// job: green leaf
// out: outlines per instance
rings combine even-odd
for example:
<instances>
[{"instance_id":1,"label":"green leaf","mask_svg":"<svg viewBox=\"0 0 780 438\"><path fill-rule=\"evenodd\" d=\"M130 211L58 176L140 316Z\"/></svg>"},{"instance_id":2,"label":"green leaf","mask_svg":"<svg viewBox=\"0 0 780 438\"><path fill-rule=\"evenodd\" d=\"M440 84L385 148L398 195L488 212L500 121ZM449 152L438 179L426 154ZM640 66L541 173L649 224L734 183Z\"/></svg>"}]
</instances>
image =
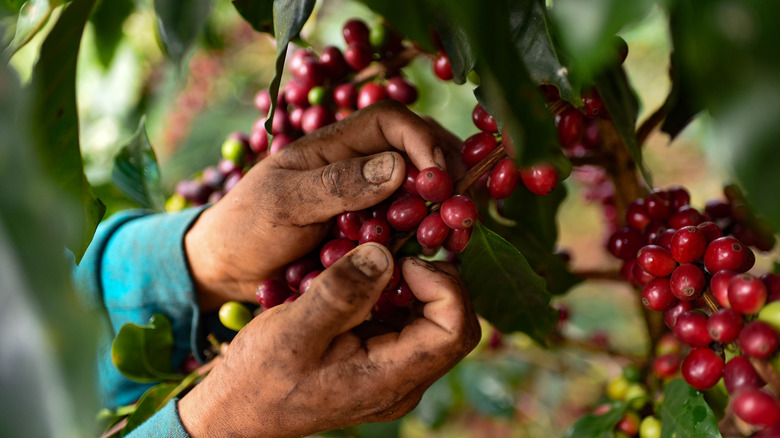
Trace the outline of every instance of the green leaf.
<instances>
[{"instance_id":1,"label":"green leaf","mask_svg":"<svg viewBox=\"0 0 780 438\"><path fill-rule=\"evenodd\" d=\"M121 436L124 437L154 415L158 411L168 403L175 395L173 394L179 386L178 383L162 383L147 390L141 397L137 403L135 411L129 417L126 425L121 432Z\"/></svg>"},{"instance_id":2,"label":"green leaf","mask_svg":"<svg viewBox=\"0 0 780 438\"><path fill-rule=\"evenodd\" d=\"M45 26L55 8L62 4L62 0L29 0L23 4L19 12L14 38L8 46L6 50L7 55L14 53L26 45Z\"/></svg>"},{"instance_id":3,"label":"green leaf","mask_svg":"<svg viewBox=\"0 0 780 438\"><path fill-rule=\"evenodd\" d=\"M242 17L257 31L272 34L273 32L273 2L269 0L233 0L233 5Z\"/></svg>"},{"instance_id":4,"label":"green leaf","mask_svg":"<svg viewBox=\"0 0 780 438\"><path fill-rule=\"evenodd\" d=\"M557 321L557 312L549 307L550 295L545 288L545 281L532 270L524 256L513 246L494 232L478 223L474 228L470 242L463 256L462 276L469 290L476 311L502 332L522 331L541 343Z\"/></svg>"},{"instance_id":5,"label":"green leaf","mask_svg":"<svg viewBox=\"0 0 780 438\"><path fill-rule=\"evenodd\" d=\"M420 45L425 52L435 53L437 49L433 41L431 32L435 24L445 27L447 21L442 19L442 15L436 12L435 2L426 0L422 1L373 0L362 0L369 8L389 21L394 27L408 38Z\"/></svg>"},{"instance_id":6,"label":"green leaf","mask_svg":"<svg viewBox=\"0 0 780 438\"><path fill-rule=\"evenodd\" d=\"M614 430L618 422L622 419L628 406L626 403L614 401L610 403L611 409L607 413L600 415L588 414L581 418L571 427L566 432L563 438L611 438L615 436ZM661 436L669 436L663 434Z\"/></svg>"},{"instance_id":7,"label":"green leaf","mask_svg":"<svg viewBox=\"0 0 780 438\"><path fill-rule=\"evenodd\" d=\"M165 198L162 188L159 169L155 154L146 134L145 118L142 117L136 132L130 140L120 150L114 159L114 165L111 175L112 182L123 193L142 207L158 211L164 211Z\"/></svg>"},{"instance_id":8,"label":"green leaf","mask_svg":"<svg viewBox=\"0 0 780 438\"><path fill-rule=\"evenodd\" d=\"M663 402L660 408L660 418L662 422L662 436L680 438L721 437L715 416L703 396L701 392L691 387L681 379L677 378L667 384L664 389Z\"/></svg>"},{"instance_id":9,"label":"green leaf","mask_svg":"<svg viewBox=\"0 0 780 438\"><path fill-rule=\"evenodd\" d=\"M596 87L621 139L628 149L647 185L653 188L652 178L643 160L642 150L636 135L636 124L638 112L638 103L624 70L619 65L614 65L601 73L596 80Z\"/></svg>"},{"instance_id":10,"label":"green leaf","mask_svg":"<svg viewBox=\"0 0 780 438\"><path fill-rule=\"evenodd\" d=\"M212 0L154 0L154 8L158 18L158 30L163 50L170 59L179 64L192 44L203 29L208 19L212 6Z\"/></svg>"},{"instance_id":11,"label":"green leaf","mask_svg":"<svg viewBox=\"0 0 780 438\"><path fill-rule=\"evenodd\" d=\"M97 5L90 19L90 23L92 24L95 34L94 42L97 50L98 58L104 67L108 67L113 59L117 46L124 36L123 27L123 23L135 9L135 4L133 0L101 0Z\"/></svg>"},{"instance_id":12,"label":"green leaf","mask_svg":"<svg viewBox=\"0 0 780 438\"><path fill-rule=\"evenodd\" d=\"M34 68L30 89L31 95L31 135L45 171L57 181L64 192L82 205L80 217L77 223L72 224L73 230L67 244L79 262L84 253L106 208L94 195L83 171L79 145L79 121L76 103L76 65L80 42L84 27L96 0L73 0L64 11L42 45L39 58Z\"/></svg>"},{"instance_id":13,"label":"green leaf","mask_svg":"<svg viewBox=\"0 0 780 438\"><path fill-rule=\"evenodd\" d=\"M696 100L692 94L695 88L685 82L686 78L680 74L680 68L676 69L672 67L671 82L672 80L672 87L664 104L664 110L667 112L666 117L660 129L669 134L672 140L682 131L703 108L702 104ZM672 66L681 64L676 51L671 54L671 62Z\"/></svg>"},{"instance_id":14,"label":"green leaf","mask_svg":"<svg viewBox=\"0 0 780 438\"><path fill-rule=\"evenodd\" d=\"M464 361L456 370L457 379L469 404L478 411L486 415L509 418L513 417L515 401L508 375L491 363L479 361Z\"/></svg>"},{"instance_id":15,"label":"green leaf","mask_svg":"<svg viewBox=\"0 0 780 438\"><path fill-rule=\"evenodd\" d=\"M462 28L442 18L442 14L437 14L434 21L434 25L441 40L445 51L448 57L453 74L453 81L457 84L464 84L468 75L474 68L476 61L476 55L473 50L467 36Z\"/></svg>"},{"instance_id":16,"label":"green leaf","mask_svg":"<svg viewBox=\"0 0 780 438\"><path fill-rule=\"evenodd\" d=\"M568 271L567 263L555 252L558 235L557 228L557 216L558 210L567 193L565 185L560 184L553 192L545 196L535 195L523 187L519 188L508 198L503 201L503 216L517 223L513 226L502 225L488 216L488 222L493 229L510 242L525 256L533 270L539 275L545 279L547 290L554 295L563 294L582 280Z\"/></svg>"},{"instance_id":17,"label":"green leaf","mask_svg":"<svg viewBox=\"0 0 780 438\"><path fill-rule=\"evenodd\" d=\"M274 16L274 31L277 47L277 53L275 67L275 73L269 86L269 91L271 98L272 105L267 118L265 125L267 132L271 132L273 117L276 107L277 98L282 76L288 46L291 41L298 38L301 30L311 14L313 10L316 0L274 0L273 8Z\"/></svg>"},{"instance_id":18,"label":"green leaf","mask_svg":"<svg viewBox=\"0 0 780 438\"><path fill-rule=\"evenodd\" d=\"M573 103L581 103L579 85L572 84L568 70L561 62L552 39L549 21L545 4L541 1L516 1L510 3L510 22L512 37L515 46L519 51L533 81L538 84L544 83L553 84L557 86L563 99Z\"/></svg>"},{"instance_id":19,"label":"green leaf","mask_svg":"<svg viewBox=\"0 0 780 438\"><path fill-rule=\"evenodd\" d=\"M147 325L140 325L129 323L122 326L113 341L111 353L113 363L120 372L131 380L144 383L170 379L181 379L182 376L173 373L171 361L171 351L174 343L171 325L168 319L162 314L155 314Z\"/></svg>"},{"instance_id":20,"label":"green leaf","mask_svg":"<svg viewBox=\"0 0 780 438\"><path fill-rule=\"evenodd\" d=\"M440 427L449 415L456 402L452 379L454 370L435 382L424 394L418 405L413 412L421 421L429 427L434 429ZM454 368L457 369L459 365Z\"/></svg>"}]
</instances>

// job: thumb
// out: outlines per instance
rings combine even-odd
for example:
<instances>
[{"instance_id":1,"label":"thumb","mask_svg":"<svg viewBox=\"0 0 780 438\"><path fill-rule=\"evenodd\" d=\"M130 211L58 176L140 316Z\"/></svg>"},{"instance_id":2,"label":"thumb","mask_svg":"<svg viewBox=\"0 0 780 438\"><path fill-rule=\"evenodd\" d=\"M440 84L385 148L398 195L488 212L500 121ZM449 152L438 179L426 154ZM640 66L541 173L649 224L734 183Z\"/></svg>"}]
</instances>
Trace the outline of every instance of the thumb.
<instances>
[{"instance_id":1,"label":"thumb","mask_svg":"<svg viewBox=\"0 0 780 438\"><path fill-rule=\"evenodd\" d=\"M281 187L277 192L282 194L279 200L278 207L283 209L303 224L318 223L328 221L333 217L346 211L357 211L374 206L390 196L403 182L406 176L405 164L400 154L393 152L385 152L369 156L343 160L318 168L307 170L278 170L286 175L274 178Z\"/></svg>"},{"instance_id":2,"label":"thumb","mask_svg":"<svg viewBox=\"0 0 780 438\"><path fill-rule=\"evenodd\" d=\"M294 336L302 338L318 355L322 354L336 336L349 330L363 322L367 317L393 272L393 259L388 249L376 243L366 243L355 248L317 276L308 291L295 301L289 304L288 314L291 321L287 325Z\"/></svg>"}]
</instances>

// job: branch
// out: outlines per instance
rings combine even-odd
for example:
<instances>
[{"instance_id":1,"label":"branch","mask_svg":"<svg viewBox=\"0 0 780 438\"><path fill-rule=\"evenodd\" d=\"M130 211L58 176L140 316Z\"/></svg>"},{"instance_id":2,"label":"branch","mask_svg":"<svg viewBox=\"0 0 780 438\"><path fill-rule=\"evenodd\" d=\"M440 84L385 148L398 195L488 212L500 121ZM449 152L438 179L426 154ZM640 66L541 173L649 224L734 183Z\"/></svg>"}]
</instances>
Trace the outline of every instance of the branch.
<instances>
[{"instance_id":1,"label":"branch","mask_svg":"<svg viewBox=\"0 0 780 438\"><path fill-rule=\"evenodd\" d=\"M384 76L389 72L395 71L405 66L413 59L422 52L418 49L413 47L405 49L395 57L378 62L373 63L356 74L351 81L354 83L360 83L375 77Z\"/></svg>"},{"instance_id":2,"label":"branch","mask_svg":"<svg viewBox=\"0 0 780 438\"><path fill-rule=\"evenodd\" d=\"M589 270L585 271L580 271L572 272L572 274L584 280L607 280L614 281L625 282L625 279L620 275L619 271L606 271Z\"/></svg>"}]
</instances>

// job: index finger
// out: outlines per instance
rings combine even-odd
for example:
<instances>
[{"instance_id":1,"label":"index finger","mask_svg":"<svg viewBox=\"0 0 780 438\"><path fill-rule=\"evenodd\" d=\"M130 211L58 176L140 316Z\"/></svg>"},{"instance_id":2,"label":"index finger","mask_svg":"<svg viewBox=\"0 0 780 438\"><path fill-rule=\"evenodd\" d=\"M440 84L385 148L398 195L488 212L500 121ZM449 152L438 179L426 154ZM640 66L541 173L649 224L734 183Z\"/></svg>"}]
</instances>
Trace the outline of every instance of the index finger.
<instances>
[{"instance_id":1,"label":"index finger","mask_svg":"<svg viewBox=\"0 0 780 438\"><path fill-rule=\"evenodd\" d=\"M446 169L446 161L443 151L443 140L432 126L397 101L386 100L357 111L343 120L314 132L291 144L270 157L280 168L297 170L313 169L346 159L365 156L395 149L406 153L418 170L434 166Z\"/></svg>"}]
</instances>

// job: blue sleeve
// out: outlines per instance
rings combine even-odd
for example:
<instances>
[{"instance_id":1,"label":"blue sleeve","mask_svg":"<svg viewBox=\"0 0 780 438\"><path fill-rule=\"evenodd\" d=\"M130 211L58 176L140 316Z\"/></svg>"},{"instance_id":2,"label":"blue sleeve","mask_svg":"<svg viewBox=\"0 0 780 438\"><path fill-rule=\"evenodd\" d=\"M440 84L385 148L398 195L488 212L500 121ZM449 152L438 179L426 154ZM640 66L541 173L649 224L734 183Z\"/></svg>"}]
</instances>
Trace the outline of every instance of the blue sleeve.
<instances>
[{"instance_id":1,"label":"blue sleeve","mask_svg":"<svg viewBox=\"0 0 780 438\"><path fill-rule=\"evenodd\" d=\"M153 384L141 384L125 378L112 364L110 352L110 344L117 331L126 323L146 324L154 313L163 313L171 321L174 338L172 357L174 369L178 368L191 352L199 359L205 343L205 337L201 330L200 313L195 290L184 251L184 235L205 207L201 207L171 214L154 214L137 210L118 213L101 224L86 254L74 272L74 281L83 298L90 307L103 310L107 315L109 328L108 333L98 352L98 376L103 404L110 409L135 402Z\"/></svg>"},{"instance_id":2,"label":"blue sleeve","mask_svg":"<svg viewBox=\"0 0 780 438\"><path fill-rule=\"evenodd\" d=\"M173 399L148 420L139 426L126 436L128 438L157 438L161 437L172 438L190 438L181 421L178 412L177 405L178 399Z\"/></svg>"}]
</instances>

